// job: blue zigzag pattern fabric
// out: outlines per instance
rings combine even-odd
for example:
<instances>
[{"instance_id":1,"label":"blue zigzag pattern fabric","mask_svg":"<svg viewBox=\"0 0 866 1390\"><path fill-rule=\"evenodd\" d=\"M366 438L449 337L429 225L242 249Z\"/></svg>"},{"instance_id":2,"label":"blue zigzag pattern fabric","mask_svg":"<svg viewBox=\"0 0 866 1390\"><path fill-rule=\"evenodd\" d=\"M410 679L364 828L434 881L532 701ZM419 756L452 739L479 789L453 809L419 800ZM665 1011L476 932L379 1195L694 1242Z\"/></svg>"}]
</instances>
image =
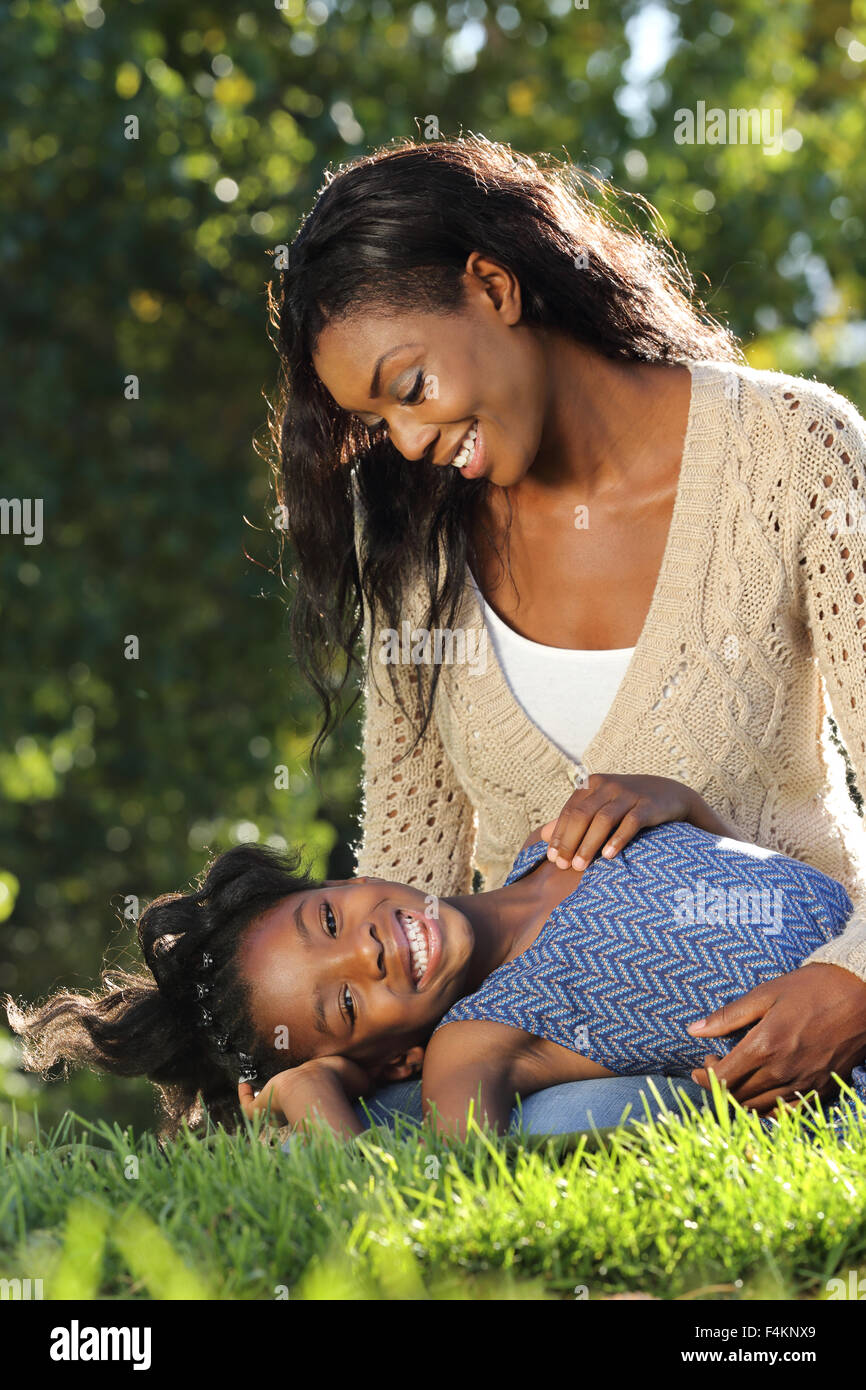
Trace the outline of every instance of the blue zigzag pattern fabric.
<instances>
[{"instance_id":1,"label":"blue zigzag pattern fabric","mask_svg":"<svg viewBox=\"0 0 866 1390\"><path fill-rule=\"evenodd\" d=\"M694 1039L685 1031L688 1024L767 981L796 968L817 946L841 933L854 906L842 885L813 867L774 851L711 834L682 821L641 830L612 860L593 858L576 889L553 911L531 947L493 972L477 992L455 1003L438 1025L472 1018L500 1022L562 1045L621 1075L653 1072L687 1076L709 1052L724 1056L744 1034L709 1040ZM546 857L548 846L542 839L520 852L505 884L521 879ZM857 1067L851 1085L866 1101L866 1071Z\"/></svg>"}]
</instances>

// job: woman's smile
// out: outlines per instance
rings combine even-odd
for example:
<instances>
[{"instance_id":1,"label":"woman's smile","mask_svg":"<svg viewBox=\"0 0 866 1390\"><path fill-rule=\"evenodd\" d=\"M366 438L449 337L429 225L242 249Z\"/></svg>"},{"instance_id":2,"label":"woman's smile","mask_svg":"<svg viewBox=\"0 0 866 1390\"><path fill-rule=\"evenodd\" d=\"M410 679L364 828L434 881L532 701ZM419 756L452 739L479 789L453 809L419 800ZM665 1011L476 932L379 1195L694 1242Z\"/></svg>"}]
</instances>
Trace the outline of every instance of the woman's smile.
<instances>
[{"instance_id":1,"label":"woman's smile","mask_svg":"<svg viewBox=\"0 0 866 1390\"><path fill-rule=\"evenodd\" d=\"M465 434L457 448L447 462L459 469L464 476L473 478L481 475L485 468L486 458L480 422L477 418Z\"/></svg>"}]
</instances>

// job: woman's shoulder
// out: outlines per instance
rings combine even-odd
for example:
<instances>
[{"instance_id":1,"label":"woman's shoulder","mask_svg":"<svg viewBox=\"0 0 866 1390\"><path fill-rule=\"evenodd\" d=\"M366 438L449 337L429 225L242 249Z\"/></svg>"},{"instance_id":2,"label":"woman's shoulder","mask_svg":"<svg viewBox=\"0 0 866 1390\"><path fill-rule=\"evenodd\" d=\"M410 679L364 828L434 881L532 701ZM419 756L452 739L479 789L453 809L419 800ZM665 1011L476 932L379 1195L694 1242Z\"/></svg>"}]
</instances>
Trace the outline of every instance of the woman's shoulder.
<instances>
[{"instance_id":1,"label":"woman's shoulder","mask_svg":"<svg viewBox=\"0 0 866 1390\"><path fill-rule=\"evenodd\" d=\"M760 436L761 452L773 458L782 450L806 457L820 446L830 448L842 431L853 447L866 448L866 422L855 404L827 382L772 369L754 367L740 362L722 363L701 363L706 369L721 376L724 397L738 414L747 433ZM769 414L778 428L769 431L761 427Z\"/></svg>"}]
</instances>

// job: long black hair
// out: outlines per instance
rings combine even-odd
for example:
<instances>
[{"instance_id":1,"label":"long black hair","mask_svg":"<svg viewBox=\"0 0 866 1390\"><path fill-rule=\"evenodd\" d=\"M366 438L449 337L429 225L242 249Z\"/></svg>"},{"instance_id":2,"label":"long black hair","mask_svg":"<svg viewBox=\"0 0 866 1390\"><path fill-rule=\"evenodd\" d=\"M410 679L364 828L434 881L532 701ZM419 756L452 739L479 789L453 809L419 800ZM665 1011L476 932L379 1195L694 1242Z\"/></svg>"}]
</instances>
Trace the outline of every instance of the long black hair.
<instances>
[{"instance_id":1,"label":"long black hair","mask_svg":"<svg viewBox=\"0 0 866 1390\"><path fill-rule=\"evenodd\" d=\"M471 522L490 485L489 479L460 479L453 469L422 461L407 463L390 442L384 424L370 428L338 407L314 371L313 354L325 323L359 311L456 313L462 305L464 265L475 250L513 271L520 285L524 321L559 330L609 358L671 363L702 359L731 360L743 357L734 337L694 301L692 279L667 242L644 236L611 208L611 188L599 178L546 156L534 158L474 134L455 140L396 142L331 171L289 249L286 267L268 287L269 314L280 359L278 398L269 411L271 455L295 579L291 623L294 653L322 705L322 721L312 748L312 760L338 720L337 702L349 677L363 623L362 602L365 598L374 624L400 630L402 598L410 572L420 565L430 604L424 627L452 627L471 559ZM413 748L429 723L439 672L435 662L426 703L421 665L417 666L419 730ZM354 547L353 477L357 483L362 524L362 555ZM444 575L439 574L440 541L446 558Z\"/></svg>"},{"instance_id":2,"label":"long black hair","mask_svg":"<svg viewBox=\"0 0 866 1390\"><path fill-rule=\"evenodd\" d=\"M255 1071L257 1090L272 1075L303 1060L257 1036L251 1020L249 988L238 967L239 946L246 926L289 894L323 885L300 871L300 851L278 852L262 845L240 845L214 857L195 892L165 894L148 905L138 921L138 942L150 975L109 968L101 973L102 990L87 994L61 990L33 1008L7 997L4 1001L10 1025L24 1040L22 1063L26 1069L50 1076L84 1066L123 1077L146 1076L156 1087L162 1103L164 1135L174 1137L183 1121L194 1127L209 1113L212 1119L234 1130L240 1119L237 1084L245 1073Z\"/></svg>"}]
</instances>

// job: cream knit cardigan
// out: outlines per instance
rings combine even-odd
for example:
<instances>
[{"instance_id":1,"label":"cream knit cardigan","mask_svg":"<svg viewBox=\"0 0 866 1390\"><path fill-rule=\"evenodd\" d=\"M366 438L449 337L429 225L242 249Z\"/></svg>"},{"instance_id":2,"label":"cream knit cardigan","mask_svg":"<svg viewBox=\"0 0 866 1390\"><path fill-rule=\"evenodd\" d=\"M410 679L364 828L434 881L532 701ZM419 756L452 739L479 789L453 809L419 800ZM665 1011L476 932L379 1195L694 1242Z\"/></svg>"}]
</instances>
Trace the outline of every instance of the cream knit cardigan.
<instances>
[{"instance_id":1,"label":"cream knit cardigan","mask_svg":"<svg viewBox=\"0 0 866 1390\"><path fill-rule=\"evenodd\" d=\"M552 744L516 703L487 640L481 614L468 578L452 632L463 628L468 652L486 652L486 661L443 663L433 717L412 757L398 761L411 743L409 723L393 703L381 629L365 606L364 787L357 870L445 896L471 891L476 867L486 890L501 886L529 832L556 817L582 774L652 774L678 779L693 788L752 841L810 863L844 884L856 908L844 935L816 951L809 959L837 963L866 980L866 835L844 783L842 757L826 738L827 697L866 802L866 424L851 403L825 384L727 362L691 361L692 392L680 475L666 548L646 621L612 706L578 764ZM413 632L425 623L428 604L418 575L408 572L403 616ZM407 711L416 709L415 662L394 666ZM356 547L364 543L356 492Z\"/></svg>"}]
</instances>

